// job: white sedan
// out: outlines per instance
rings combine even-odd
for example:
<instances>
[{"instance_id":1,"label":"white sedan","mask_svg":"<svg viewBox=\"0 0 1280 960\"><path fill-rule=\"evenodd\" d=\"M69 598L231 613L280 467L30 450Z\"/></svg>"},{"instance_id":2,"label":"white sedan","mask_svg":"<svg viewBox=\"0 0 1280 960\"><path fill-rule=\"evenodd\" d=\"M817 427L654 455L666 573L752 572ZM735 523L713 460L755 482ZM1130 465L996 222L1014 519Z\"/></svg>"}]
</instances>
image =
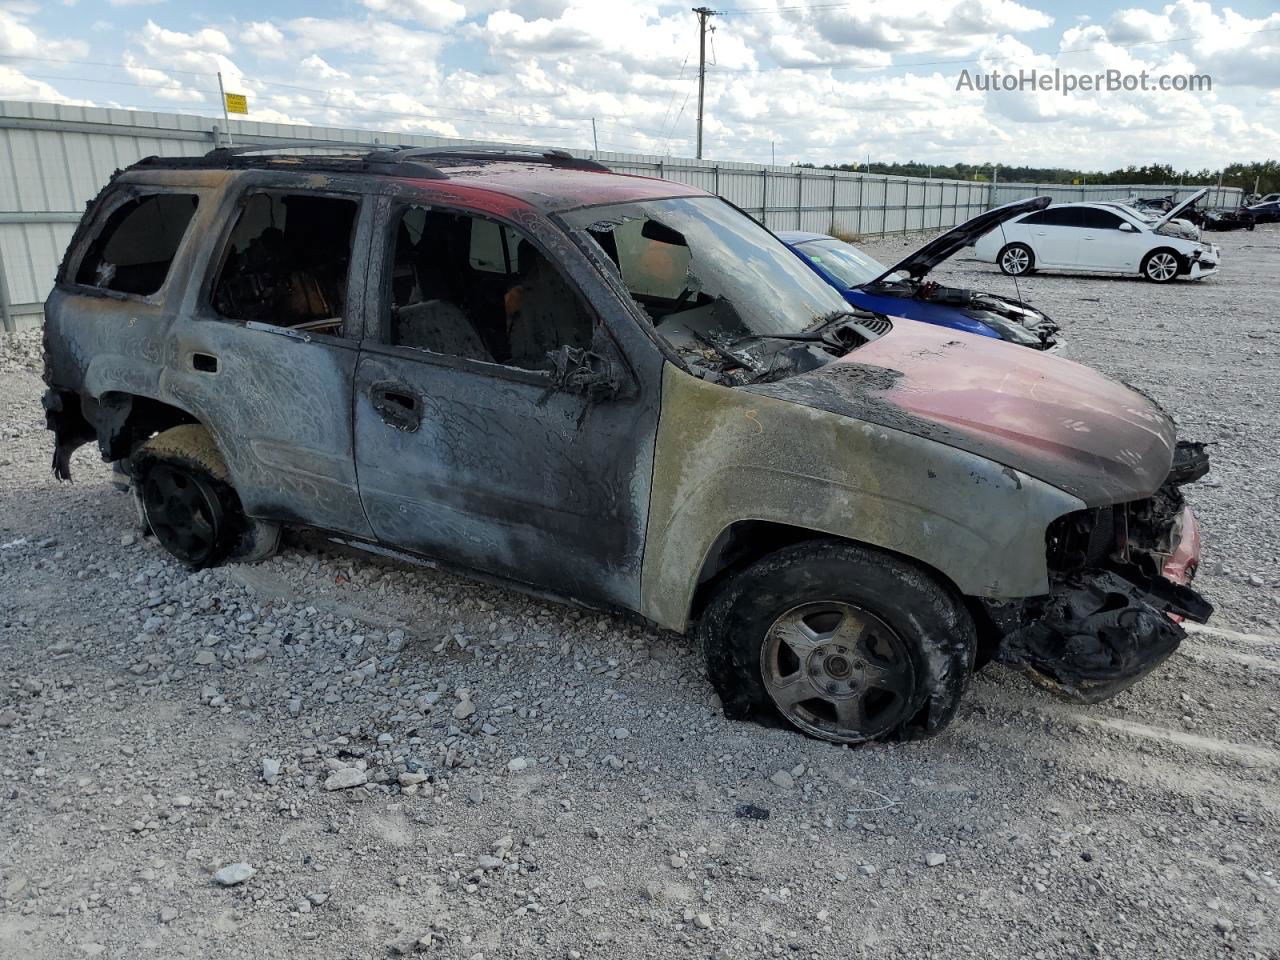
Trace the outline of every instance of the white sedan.
<instances>
[{"instance_id":1,"label":"white sedan","mask_svg":"<svg viewBox=\"0 0 1280 960\"><path fill-rule=\"evenodd\" d=\"M1200 191L1163 215L1156 216L1121 203L1085 202L1058 204L1007 221L975 241L976 258L997 264L1004 273L1017 277L1039 269L1135 274L1157 283L1169 282L1180 276L1198 280L1218 270L1219 247L1186 236L1182 223L1172 225L1175 216L1205 193Z\"/></svg>"}]
</instances>

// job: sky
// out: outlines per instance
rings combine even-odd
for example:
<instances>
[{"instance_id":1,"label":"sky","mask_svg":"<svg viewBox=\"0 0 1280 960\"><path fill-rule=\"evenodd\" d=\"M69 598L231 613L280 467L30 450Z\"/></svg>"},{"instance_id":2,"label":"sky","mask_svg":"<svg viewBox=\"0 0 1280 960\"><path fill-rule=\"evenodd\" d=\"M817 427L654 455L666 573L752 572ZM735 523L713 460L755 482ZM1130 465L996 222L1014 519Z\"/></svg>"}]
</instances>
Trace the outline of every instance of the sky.
<instances>
[{"instance_id":1,"label":"sky","mask_svg":"<svg viewBox=\"0 0 1280 960\"><path fill-rule=\"evenodd\" d=\"M730 0L709 23L704 157L715 160L838 163L866 161L993 162L1092 170L1160 162L1194 170L1280 156L1280 4L1275 0L1238 0L1230 5L1204 0ZM221 71L227 91L248 95L249 119L431 134L657 155L694 156L699 30L689 4L570 0L229 0L214 4L177 0L0 0L0 99L93 104L217 117L221 112L216 74ZM962 75L1055 69L1074 74L1122 73L1212 77L1212 91L1057 92L956 89Z\"/></svg>"}]
</instances>

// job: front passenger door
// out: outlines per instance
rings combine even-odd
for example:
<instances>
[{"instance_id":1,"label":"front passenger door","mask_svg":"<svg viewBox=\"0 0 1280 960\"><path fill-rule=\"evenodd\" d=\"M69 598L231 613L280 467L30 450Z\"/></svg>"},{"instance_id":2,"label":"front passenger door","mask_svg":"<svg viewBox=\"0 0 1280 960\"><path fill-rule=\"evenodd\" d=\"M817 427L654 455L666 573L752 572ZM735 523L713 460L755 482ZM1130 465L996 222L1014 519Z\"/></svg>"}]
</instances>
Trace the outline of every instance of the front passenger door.
<instances>
[{"instance_id":1,"label":"front passenger door","mask_svg":"<svg viewBox=\"0 0 1280 960\"><path fill-rule=\"evenodd\" d=\"M1083 219L1080 232L1079 259L1082 267L1097 270L1129 272L1137 272L1141 253L1149 245L1145 236L1117 214L1097 208L1082 208ZM1127 225L1129 229L1123 229L1121 225Z\"/></svg>"},{"instance_id":2,"label":"front passenger door","mask_svg":"<svg viewBox=\"0 0 1280 960\"><path fill-rule=\"evenodd\" d=\"M582 292L594 268L551 222L522 220L522 227L467 211L408 204L386 211L384 254L371 265L370 288L378 291L378 334L364 340L356 373L354 418L357 468L362 502L377 538L385 544L524 582L560 595L635 609L639 605L640 571L657 421L656 370L646 373L645 359L625 356L610 328L627 317L598 278L589 300ZM589 389L567 383L552 358L564 346L576 359L613 370L615 386Z\"/></svg>"},{"instance_id":3,"label":"front passenger door","mask_svg":"<svg viewBox=\"0 0 1280 960\"><path fill-rule=\"evenodd\" d=\"M1031 244L1035 253L1038 265L1072 268L1077 266L1076 258L1078 249L1080 216L1079 208L1069 206L1051 207L1023 219L1022 223L1031 234Z\"/></svg>"}]
</instances>

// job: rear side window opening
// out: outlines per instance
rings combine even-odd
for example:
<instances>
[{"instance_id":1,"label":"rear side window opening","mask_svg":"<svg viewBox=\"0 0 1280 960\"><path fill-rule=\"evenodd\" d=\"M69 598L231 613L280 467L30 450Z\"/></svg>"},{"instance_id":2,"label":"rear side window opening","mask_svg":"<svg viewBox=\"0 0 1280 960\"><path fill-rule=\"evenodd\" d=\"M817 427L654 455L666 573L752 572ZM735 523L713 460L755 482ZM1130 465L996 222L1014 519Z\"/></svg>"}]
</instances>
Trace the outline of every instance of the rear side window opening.
<instances>
[{"instance_id":1,"label":"rear side window opening","mask_svg":"<svg viewBox=\"0 0 1280 960\"><path fill-rule=\"evenodd\" d=\"M198 197L192 194L172 193L156 193L136 197L126 202L112 212L90 244L76 274L76 284L127 294L146 296L156 293L163 285L182 239L198 207Z\"/></svg>"},{"instance_id":2,"label":"rear side window opening","mask_svg":"<svg viewBox=\"0 0 1280 960\"><path fill-rule=\"evenodd\" d=\"M340 335L345 311L353 237L358 208L356 200L301 193L257 192L246 199L221 258L221 268L211 296L217 314L227 319Z\"/></svg>"}]
</instances>

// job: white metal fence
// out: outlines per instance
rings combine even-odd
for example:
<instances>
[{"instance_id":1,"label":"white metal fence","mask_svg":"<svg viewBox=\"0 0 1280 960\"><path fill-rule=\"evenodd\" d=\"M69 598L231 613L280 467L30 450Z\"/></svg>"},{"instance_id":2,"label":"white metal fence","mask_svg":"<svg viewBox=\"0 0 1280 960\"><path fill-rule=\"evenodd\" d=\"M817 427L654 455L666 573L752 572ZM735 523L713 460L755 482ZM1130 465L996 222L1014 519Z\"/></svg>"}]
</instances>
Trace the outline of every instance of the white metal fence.
<instances>
[{"instance_id":1,"label":"white metal fence","mask_svg":"<svg viewBox=\"0 0 1280 960\"><path fill-rule=\"evenodd\" d=\"M236 145L270 144L304 152L329 152L389 144L451 146L484 142L361 130L231 121L227 128L204 117L0 100L0 320L5 330L37 325L58 264L86 204L115 171L150 155L179 156L199 155L231 138ZM795 229L869 236L934 229L955 225L995 205L1044 193L1059 201L1191 193L1191 187L1070 186L979 182L901 177L732 162L716 162L608 152L573 151L582 156L594 156L618 172L642 174L690 184L726 198L774 230ZM1239 204L1239 189L1220 188L1206 198L1213 207Z\"/></svg>"}]
</instances>

